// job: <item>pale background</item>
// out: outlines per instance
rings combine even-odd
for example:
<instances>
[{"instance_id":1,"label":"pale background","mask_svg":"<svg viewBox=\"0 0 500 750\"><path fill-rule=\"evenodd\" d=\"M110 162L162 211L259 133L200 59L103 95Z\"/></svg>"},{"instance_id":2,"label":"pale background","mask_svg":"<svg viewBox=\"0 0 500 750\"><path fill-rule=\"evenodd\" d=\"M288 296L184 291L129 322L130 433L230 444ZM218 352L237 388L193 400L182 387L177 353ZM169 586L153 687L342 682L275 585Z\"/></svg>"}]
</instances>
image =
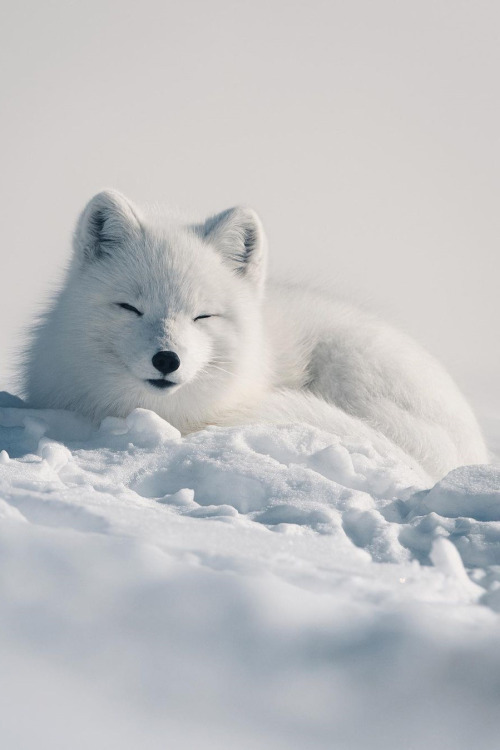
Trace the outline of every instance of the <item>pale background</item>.
<instances>
[{"instance_id":1,"label":"pale background","mask_svg":"<svg viewBox=\"0 0 500 750\"><path fill-rule=\"evenodd\" d=\"M137 202L159 202L180 207L198 218L239 202L259 210L270 237L273 271L327 283L364 301L408 330L444 361L482 413L498 405L497 384L500 375L499 332L500 2L477 0L406 0L212 1L28 2L8 3L3 0L0 21L1 128L0 197L2 209L0 366L1 386L17 387L10 370L23 330L67 259L74 220L88 198L102 187L116 187Z\"/></svg>"}]
</instances>

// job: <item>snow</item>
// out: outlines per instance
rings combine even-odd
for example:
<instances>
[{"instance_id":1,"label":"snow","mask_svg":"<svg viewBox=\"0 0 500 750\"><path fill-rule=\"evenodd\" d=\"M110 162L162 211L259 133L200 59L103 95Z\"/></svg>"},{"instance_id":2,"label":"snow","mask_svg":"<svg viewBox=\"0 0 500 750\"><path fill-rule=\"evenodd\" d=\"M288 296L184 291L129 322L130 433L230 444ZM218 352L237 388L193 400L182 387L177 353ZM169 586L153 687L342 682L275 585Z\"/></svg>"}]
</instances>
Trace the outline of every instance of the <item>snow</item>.
<instances>
[{"instance_id":1,"label":"snow","mask_svg":"<svg viewBox=\"0 0 500 750\"><path fill-rule=\"evenodd\" d=\"M496 465L458 468L435 485L387 442L368 443L365 431L337 436L303 425L216 427L182 438L177 430L149 411L135 410L126 420L107 418L99 429L71 412L27 410L20 400L5 393L0 399L0 651L0 747L23 748L193 748L373 750L395 748L440 749L497 748L500 740L500 471Z\"/></svg>"}]
</instances>

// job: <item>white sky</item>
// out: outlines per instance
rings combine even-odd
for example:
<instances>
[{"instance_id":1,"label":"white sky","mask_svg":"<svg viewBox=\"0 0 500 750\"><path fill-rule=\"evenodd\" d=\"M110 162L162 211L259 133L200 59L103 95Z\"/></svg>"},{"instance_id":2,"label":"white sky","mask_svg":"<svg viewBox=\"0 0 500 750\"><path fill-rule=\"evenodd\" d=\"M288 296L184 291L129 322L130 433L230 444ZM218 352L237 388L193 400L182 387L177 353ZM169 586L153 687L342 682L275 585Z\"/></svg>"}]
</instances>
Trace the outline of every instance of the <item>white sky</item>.
<instances>
[{"instance_id":1,"label":"white sky","mask_svg":"<svg viewBox=\"0 0 500 750\"><path fill-rule=\"evenodd\" d=\"M33 1L3 4L0 12L1 140L0 196L2 211L0 368L2 383L21 339L21 327L28 322L67 257L74 219L90 196L103 187L116 187L137 202L152 201L177 206L200 217L240 202L257 208L269 233L274 271L329 283L354 294L406 328L441 357L478 405L500 377L499 331L500 145L500 4L495 0L400 0L218 1Z\"/></svg>"}]
</instances>

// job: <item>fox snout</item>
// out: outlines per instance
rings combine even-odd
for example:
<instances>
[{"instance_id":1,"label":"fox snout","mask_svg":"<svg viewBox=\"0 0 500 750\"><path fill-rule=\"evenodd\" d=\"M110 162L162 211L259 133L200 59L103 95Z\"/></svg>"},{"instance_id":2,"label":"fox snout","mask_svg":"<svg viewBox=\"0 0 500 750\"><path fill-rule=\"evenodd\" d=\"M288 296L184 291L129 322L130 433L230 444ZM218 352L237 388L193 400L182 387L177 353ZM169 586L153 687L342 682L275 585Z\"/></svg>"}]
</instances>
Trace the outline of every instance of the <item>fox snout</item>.
<instances>
[{"instance_id":1,"label":"fox snout","mask_svg":"<svg viewBox=\"0 0 500 750\"><path fill-rule=\"evenodd\" d=\"M180 364L179 356L174 351L158 351L152 358L152 364L161 374L165 376L175 371L179 368Z\"/></svg>"}]
</instances>

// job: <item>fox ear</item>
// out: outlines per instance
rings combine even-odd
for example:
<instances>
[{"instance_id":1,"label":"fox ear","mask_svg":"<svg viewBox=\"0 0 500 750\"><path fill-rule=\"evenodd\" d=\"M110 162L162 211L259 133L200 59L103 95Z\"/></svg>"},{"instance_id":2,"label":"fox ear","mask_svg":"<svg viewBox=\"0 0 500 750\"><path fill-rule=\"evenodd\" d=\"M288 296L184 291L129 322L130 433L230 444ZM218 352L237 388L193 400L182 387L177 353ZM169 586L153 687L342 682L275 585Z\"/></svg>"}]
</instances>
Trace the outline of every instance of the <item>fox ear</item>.
<instances>
[{"instance_id":1,"label":"fox ear","mask_svg":"<svg viewBox=\"0 0 500 750\"><path fill-rule=\"evenodd\" d=\"M104 190L93 197L82 212L77 223L74 236L74 246L75 252L83 262L93 261L112 254L117 247L137 238L142 230L136 210L128 200L118 192L113 190Z\"/></svg>"},{"instance_id":2,"label":"fox ear","mask_svg":"<svg viewBox=\"0 0 500 750\"><path fill-rule=\"evenodd\" d=\"M267 260L267 242L261 222L258 216L252 209L241 207L235 207L209 218L202 227L203 237L211 243L224 259L239 275L244 276L260 286L264 283Z\"/></svg>"}]
</instances>

